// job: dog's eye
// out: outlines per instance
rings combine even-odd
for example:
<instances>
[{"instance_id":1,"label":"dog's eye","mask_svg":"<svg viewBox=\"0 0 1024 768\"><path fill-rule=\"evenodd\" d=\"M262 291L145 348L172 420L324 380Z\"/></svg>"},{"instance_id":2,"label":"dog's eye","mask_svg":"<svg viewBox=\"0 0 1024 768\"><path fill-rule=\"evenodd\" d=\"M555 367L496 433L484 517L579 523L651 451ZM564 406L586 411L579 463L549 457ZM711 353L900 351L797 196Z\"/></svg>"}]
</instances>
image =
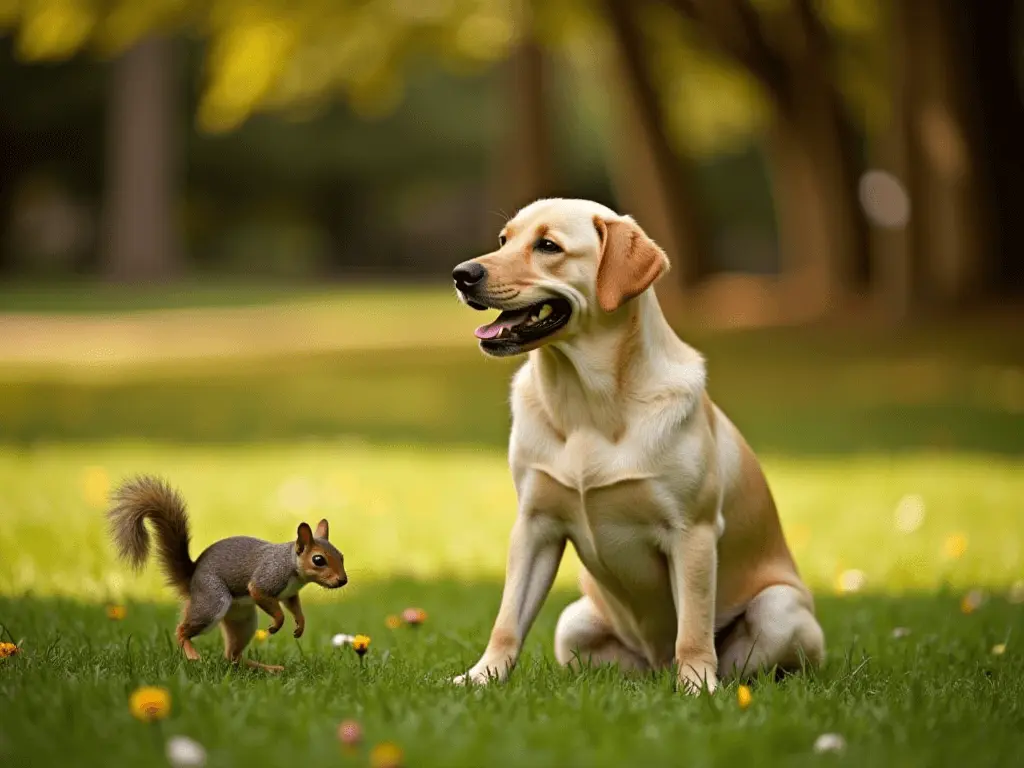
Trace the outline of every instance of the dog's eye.
<instances>
[{"instance_id":1,"label":"dog's eye","mask_svg":"<svg viewBox=\"0 0 1024 768\"><path fill-rule=\"evenodd\" d=\"M506 244L507 240L506 236L504 235L499 235L498 239L499 243L499 246L502 247Z\"/></svg>"},{"instance_id":2,"label":"dog's eye","mask_svg":"<svg viewBox=\"0 0 1024 768\"><path fill-rule=\"evenodd\" d=\"M317 567L323 567L327 565L327 559L323 555L317 554L312 557L312 563Z\"/></svg>"},{"instance_id":3,"label":"dog's eye","mask_svg":"<svg viewBox=\"0 0 1024 768\"><path fill-rule=\"evenodd\" d=\"M534 245L535 250L545 253L553 254L562 252L562 248L558 244L551 240L544 238L540 238Z\"/></svg>"}]
</instances>

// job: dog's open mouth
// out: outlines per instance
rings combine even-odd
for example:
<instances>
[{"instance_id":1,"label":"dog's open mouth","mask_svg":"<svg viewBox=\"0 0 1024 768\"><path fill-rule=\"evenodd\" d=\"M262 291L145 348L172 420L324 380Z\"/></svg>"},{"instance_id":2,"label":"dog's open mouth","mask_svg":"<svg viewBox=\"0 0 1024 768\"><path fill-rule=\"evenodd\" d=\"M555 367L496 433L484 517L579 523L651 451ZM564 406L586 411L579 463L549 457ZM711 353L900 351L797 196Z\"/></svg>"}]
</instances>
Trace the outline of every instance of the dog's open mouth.
<instances>
[{"instance_id":1,"label":"dog's open mouth","mask_svg":"<svg viewBox=\"0 0 1024 768\"><path fill-rule=\"evenodd\" d=\"M535 343L553 334L567 324L572 314L571 304L565 299L551 298L521 309L503 311L496 320L477 329L475 333L483 350L492 355L506 355L517 354Z\"/></svg>"}]
</instances>

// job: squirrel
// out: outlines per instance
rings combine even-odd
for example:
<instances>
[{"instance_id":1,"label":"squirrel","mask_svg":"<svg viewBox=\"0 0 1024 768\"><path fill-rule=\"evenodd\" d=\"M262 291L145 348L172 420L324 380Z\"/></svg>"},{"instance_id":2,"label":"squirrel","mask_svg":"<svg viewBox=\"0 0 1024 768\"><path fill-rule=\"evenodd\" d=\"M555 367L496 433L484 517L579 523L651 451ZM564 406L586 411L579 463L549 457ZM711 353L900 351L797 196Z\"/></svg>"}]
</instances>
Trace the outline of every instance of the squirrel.
<instances>
[{"instance_id":1,"label":"squirrel","mask_svg":"<svg viewBox=\"0 0 1024 768\"><path fill-rule=\"evenodd\" d=\"M348 582L342 553L329 542L328 520L322 519L314 532L305 521L298 526L296 540L278 544L246 536L229 537L213 543L194 560L190 557L190 524L183 497L164 481L150 476L142 476L126 481L112 496L113 506L107 514L112 538L122 558L137 570L143 566L150 551L150 536L144 523L148 518L154 529L158 556L168 583L184 601L183 617L176 630L177 641L189 661L201 658L191 641L220 621L225 645L225 657L233 663L242 662L242 654L257 629L256 605L274 619L268 630L273 635L285 624L281 602L295 618L294 638L301 637L306 626L298 592L311 581L331 590L342 587ZM247 665L278 673L283 667L245 660Z\"/></svg>"}]
</instances>

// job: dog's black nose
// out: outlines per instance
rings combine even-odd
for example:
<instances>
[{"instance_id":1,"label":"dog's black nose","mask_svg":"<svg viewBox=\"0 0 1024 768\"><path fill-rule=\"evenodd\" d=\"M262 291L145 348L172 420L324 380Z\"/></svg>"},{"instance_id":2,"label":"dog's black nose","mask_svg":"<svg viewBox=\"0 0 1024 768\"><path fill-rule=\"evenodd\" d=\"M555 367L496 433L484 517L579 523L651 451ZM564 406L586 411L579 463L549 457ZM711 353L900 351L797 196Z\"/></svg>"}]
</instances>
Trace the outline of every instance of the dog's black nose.
<instances>
[{"instance_id":1,"label":"dog's black nose","mask_svg":"<svg viewBox=\"0 0 1024 768\"><path fill-rule=\"evenodd\" d=\"M464 290L473 286L481 282L486 275L486 271L484 267L478 263L473 261L467 261L457 266L453 271L452 276L457 286L460 290Z\"/></svg>"}]
</instances>

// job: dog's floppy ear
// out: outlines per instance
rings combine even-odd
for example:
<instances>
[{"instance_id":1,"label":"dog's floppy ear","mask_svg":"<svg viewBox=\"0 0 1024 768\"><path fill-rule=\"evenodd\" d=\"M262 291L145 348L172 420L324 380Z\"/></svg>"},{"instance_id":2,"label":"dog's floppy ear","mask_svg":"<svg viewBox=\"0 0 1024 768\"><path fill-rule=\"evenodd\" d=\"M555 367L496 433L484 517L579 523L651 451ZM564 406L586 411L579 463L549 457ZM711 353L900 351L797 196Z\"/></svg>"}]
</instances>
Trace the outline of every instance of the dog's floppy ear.
<instances>
[{"instance_id":1,"label":"dog's floppy ear","mask_svg":"<svg viewBox=\"0 0 1024 768\"><path fill-rule=\"evenodd\" d=\"M596 293L599 306L606 312L613 312L648 288L663 274L668 271L670 264L667 256L661 248L643 232L641 228L630 218L607 220L595 216L594 223L599 235L602 248L596 282Z\"/></svg>"}]
</instances>

